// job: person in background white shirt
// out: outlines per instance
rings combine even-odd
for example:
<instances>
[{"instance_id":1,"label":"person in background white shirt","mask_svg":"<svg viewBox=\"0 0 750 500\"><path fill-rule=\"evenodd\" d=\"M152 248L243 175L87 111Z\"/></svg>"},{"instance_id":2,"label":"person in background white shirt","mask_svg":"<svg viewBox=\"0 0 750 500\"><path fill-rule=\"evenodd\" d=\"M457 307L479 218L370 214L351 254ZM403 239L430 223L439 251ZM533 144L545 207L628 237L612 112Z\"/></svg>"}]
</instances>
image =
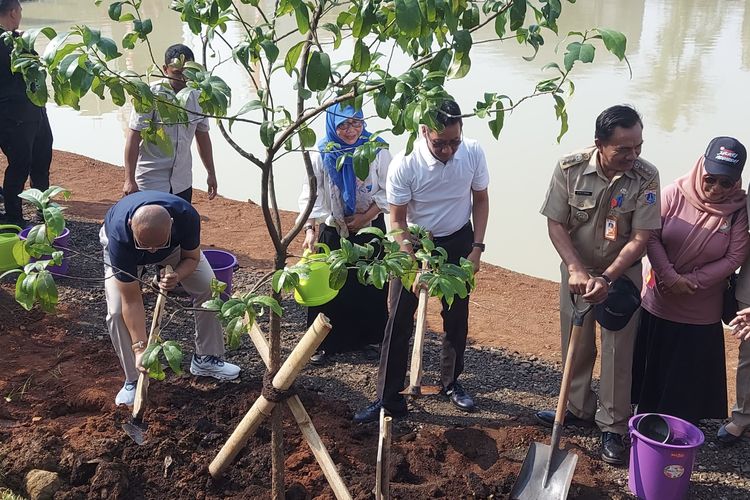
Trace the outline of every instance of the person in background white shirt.
<instances>
[{"instance_id":1,"label":"person in background white shirt","mask_svg":"<svg viewBox=\"0 0 750 500\"><path fill-rule=\"evenodd\" d=\"M155 190L174 194L189 202L192 202L192 165L191 144L195 137L199 154L207 172L208 198L213 199L217 193L217 186L209 128L208 118L202 115L202 110L198 101L198 91L191 91L185 103L189 122L163 126L172 144L172 155L167 155L156 145L142 140L141 131L149 127L150 122L158 122L160 118L155 110L146 114L137 113L134 108L131 115L124 156L126 176L123 188L124 196L140 190ZM175 44L166 49L164 70L167 80L153 86L152 91L156 94L162 93L174 95L186 88L183 72L185 62L194 61L193 50L182 44Z\"/></svg>"},{"instance_id":2,"label":"person in background white shirt","mask_svg":"<svg viewBox=\"0 0 750 500\"><path fill-rule=\"evenodd\" d=\"M390 164L386 186L386 192L390 207L391 230L404 229L397 237L403 251L414 254L408 238L407 224L416 224L431 232L436 246L443 247L447 252L449 262L457 264L462 256L473 262L475 271L479 270L489 212L489 173L484 153L477 142L463 137L460 107L453 100L445 100L440 107L436 118L442 129L438 131L421 125L419 138L410 154L399 153ZM354 421L361 423L377 421L381 407L392 417L404 417L407 413L406 401L400 393L403 389L409 353L408 345L414 326L414 315L419 302L413 291L405 289L399 279L390 282L389 297L389 316L383 340L378 377L378 399L354 415ZM450 308L444 300L442 314L445 334L442 340L441 379L443 390L453 404L463 411L473 411L475 403L457 380L464 368L464 353L468 328L469 296L463 299L456 297Z\"/></svg>"}]
</instances>

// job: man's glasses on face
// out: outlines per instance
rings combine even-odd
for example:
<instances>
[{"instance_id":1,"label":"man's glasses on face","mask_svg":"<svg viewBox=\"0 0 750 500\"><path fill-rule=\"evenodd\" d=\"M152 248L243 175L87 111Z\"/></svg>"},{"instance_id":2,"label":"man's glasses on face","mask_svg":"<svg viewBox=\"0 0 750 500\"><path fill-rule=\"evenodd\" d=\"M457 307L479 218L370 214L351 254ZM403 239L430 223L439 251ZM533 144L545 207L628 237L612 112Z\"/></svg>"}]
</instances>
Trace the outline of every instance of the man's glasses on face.
<instances>
[{"instance_id":1,"label":"man's glasses on face","mask_svg":"<svg viewBox=\"0 0 750 500\"><path fill-rule=\"evenodd\" d=\"M343 122L337 126L337 130L344 132L348 131L351 129L357 130L361 130L364 124L362 120L351 119Z\"/></svg>"},{"instance_id":2,"label":"man's glasses on face","mask_svg":"<svg viewBox=\"0 0 750 500\"><path fill-rule=\"evenodd\" d=\"M171 244L172 228L173 224L173 220L171 217L170 219L169 236L164 244L157 246L144 246L139 243L136 238L134 233L133 237L135 249L144 251L148 251L153 252L164 249L170 248Z\"/></svg>"},{"instance_id":3,"label":"man's glasses on face","mask_svg":"<svg viewBox=\"0 0 750 500\"><path fill-rule=\"evenodd\" d=\"M735 182L728 178L718 178L711 175L705 175L703 179L706 185L712 186L718 183L720 187L724 189L728 189L732 188L735 184Z\"/></svg>"},{"instance_id":4,"label":"man's glasses on face","mask_svg":"<svg viewBox=\"0 0 750 500\"><path fill-rule=\"evenodd\" d=\"M434 150L441 151L449 148L454 151L458 149L462 143L462 139L457 139L450 141L437 140L433 140L428 138L430 144Z\"/></svg>"}]
</instances>

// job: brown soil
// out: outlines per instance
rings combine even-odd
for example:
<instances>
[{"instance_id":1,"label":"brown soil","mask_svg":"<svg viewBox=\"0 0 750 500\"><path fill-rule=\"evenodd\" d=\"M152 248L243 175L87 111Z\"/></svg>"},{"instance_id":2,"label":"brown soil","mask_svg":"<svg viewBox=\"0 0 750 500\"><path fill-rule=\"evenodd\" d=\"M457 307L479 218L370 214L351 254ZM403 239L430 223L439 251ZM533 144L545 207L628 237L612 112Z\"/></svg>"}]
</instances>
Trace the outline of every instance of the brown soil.
<instances>
[{"instance_id":1,"label":"brown soil","mask_svg":"<svg viewBox=\"0 0 750 500\"><path fill-rule=\"evenodd\" d=\"M24 475L32 468L59 472L63 486L54 498L268 498L270 481L269 428L261 425L223 479L214 482L207 473L208 464L260 392L263 369L248 341L228 358L244 368L240 382L222 383L170 374L166 381L152 384L147 411L148 442L137 447L119 427L128 417L126 409L114 407L113 399L123 380L106 332L104 299L100 283L60 280L61 304L57 316L23 312L12 298L12 285L6 281L0 286L0 350L4 366L0 378L0 485L21 492ZM549 432L534 425L529 415L536 408L552 404L559 379L559 343L556 284L484 264L472 302L470 335L477 397L482 411L469 416L454 413L445 401L422 400L412 408L411 417L395 424L391 479L393 498L496 498L508 495L530 442L548 442ZM377 427L352 425L351 413L372 397L375 368L355 356L343 357L323 370L306 369L300 379L299 395L355 498L370 498L375 472ZM203 192L196 192L194 204L203 217L203 245L229 249L239 257L242 267L234 281L248 284L271 267L271 246L258 205L219 198L209 202ZM73 190L68 213L78 233L72 243L95 254L97 226L109 206L120 197L121 172L109 165L69 153L55 152L52 181ZM603 465L598 458L596 431L580 431L563 442L579 455L571 498L625 498L626 471ZM334 498L324 477L286 409L285 432L287 498ZM747 498L747 489L726 485L711 475L695 492L698 498ZM293 305L283 304L291 312L283 321L285 350L292 345L302 329L302 314ZM189 347L190 318L174 321L169 334ZM101 276L98 263L77 263L70 270L74 276ZM711 465L706 473L745 470L746 457L734 458L731 466ZM727 346L732 393L736 346L731 340ZM440 317L431 313L430 330L440 330ZM294 214L285 213L282 221L289 226ZM489 358L498 365L484 366Z\"/></svg>"}]
</instances>

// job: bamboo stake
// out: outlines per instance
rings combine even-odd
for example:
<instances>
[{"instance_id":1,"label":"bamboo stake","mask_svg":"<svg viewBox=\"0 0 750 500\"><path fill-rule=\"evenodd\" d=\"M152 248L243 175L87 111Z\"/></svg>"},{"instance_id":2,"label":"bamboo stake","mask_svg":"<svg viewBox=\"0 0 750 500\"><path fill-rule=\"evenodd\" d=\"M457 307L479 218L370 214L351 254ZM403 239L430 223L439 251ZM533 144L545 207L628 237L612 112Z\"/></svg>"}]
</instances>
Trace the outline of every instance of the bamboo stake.
<instances>
[{"instance_id":1,"label":"bamboo stake","mask_svg":"<svg viewBox=\"0 0 750 500\"><path fill-rule=\"evenodd\" d=\"M270 416L276 403L270 402L261 394L240 422L209 466L209 472L215 478L219 477L231 463L250 437L257 429L264 417ZM321 314L316 319L275 375L272 382L273 387L279 390L287 390L292 384L304 365L320 344L332 327L326 317Z\"/></svg>"},{"instance_id":2,"label":"bamboo stake","mask_svg":"<svg viewBox=\"0 0 750 500\"><path fill-rule=\"evenodd\" d=\"M384 411L381 407L377 461L376 464L376 475L375 496L376 500L389 500L390 456L392 417L386 416Z\"/></svg>"},{"instance_id":3,"label":"bamboo stake","mask_svg":"<svg viewBox=\"0 0 750 500\"><path fill-rule=\"evenodd\" d=\"M315 428L299 397L295 395L289 398L286 402L311 450L322 470L337 500L351 500L351 496L325 446ZM270 353L268 343L264 335L255 322L254 322L249 331L249 335L263 361L267 366L270 361Z\"/></svg>"}]
</instances>

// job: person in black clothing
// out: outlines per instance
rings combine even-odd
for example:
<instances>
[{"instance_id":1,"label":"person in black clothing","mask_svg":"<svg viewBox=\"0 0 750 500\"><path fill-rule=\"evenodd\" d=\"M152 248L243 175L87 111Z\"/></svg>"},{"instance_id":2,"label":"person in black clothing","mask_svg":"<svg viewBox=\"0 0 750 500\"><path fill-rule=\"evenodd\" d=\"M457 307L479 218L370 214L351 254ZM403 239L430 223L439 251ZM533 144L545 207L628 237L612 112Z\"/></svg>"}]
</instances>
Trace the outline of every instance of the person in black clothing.
<instances>
[{"instance_id":1,"label":"person in black clothing","mask_svg":"<svg viewBox=\"0 0 750 500\"><path fill-rule=\"evenodd\" d=\"M45 108L34 105L26 94L26 83L20 73L12 73L10 63L11 46L0 41L0 148L7 158L8 164L4 177L3 190L5 212L4 221L22 226L26 223L23 218L21 200L18 196L23 190L27 179L30 177L32 187L44 191L49 187L49 173L52 156L52 148L53 138ZM19 0L0 0L0 31L12 31L14 37L21 36L17 31L22 18L22 8Z\"/></svg>"}]
</instances>

